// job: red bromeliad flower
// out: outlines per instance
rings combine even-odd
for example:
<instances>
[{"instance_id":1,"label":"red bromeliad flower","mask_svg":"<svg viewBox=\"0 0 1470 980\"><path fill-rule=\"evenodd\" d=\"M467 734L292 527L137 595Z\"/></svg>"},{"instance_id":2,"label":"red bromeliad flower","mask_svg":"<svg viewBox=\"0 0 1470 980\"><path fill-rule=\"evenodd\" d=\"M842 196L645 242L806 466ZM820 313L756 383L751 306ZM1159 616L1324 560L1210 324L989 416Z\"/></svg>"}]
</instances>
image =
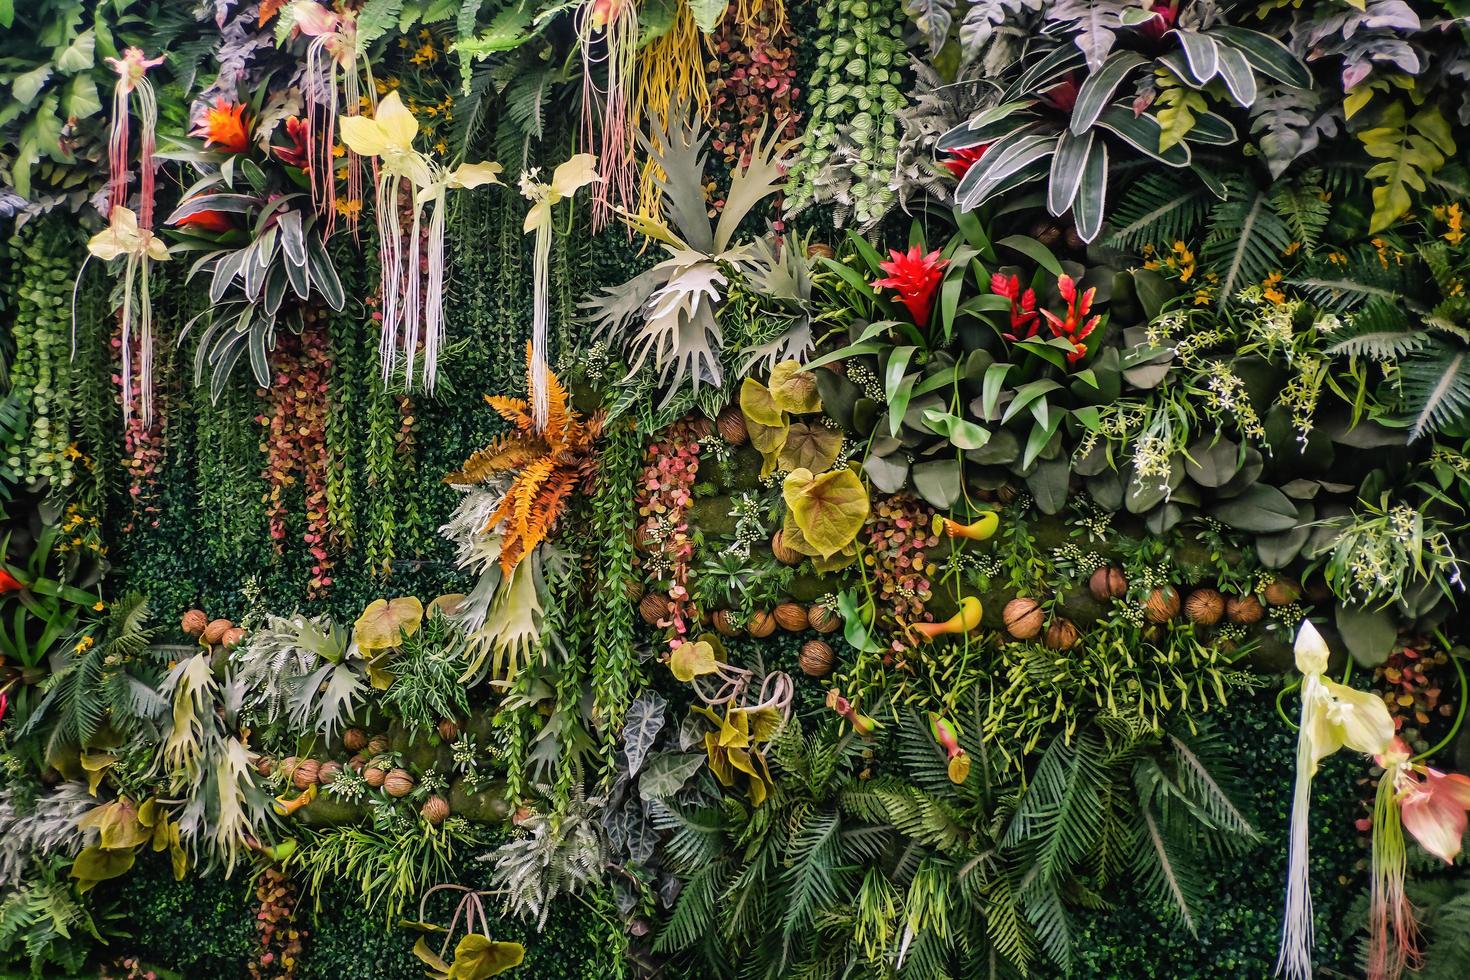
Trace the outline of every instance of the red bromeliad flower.
<instances>
[{"instance_id":1,"label":"red bromeliad flower","mask_svg":"<svg viewBox=\"0 0 1470 980\"><path fill-rule=\"evenodd\" d=\"M249 147L248 123L244 116L246 106L242 103L229 103L223 97L219 97L190 135L204 137L206 147L215 146L229 153L244 153Z\"/></svg>"},{"instance_id":2,"label":"red bromeliad flower","mask_svg":"<svg viewBox=\"0 0 1470 980\"><path fill-rule=\"evenodd\" d=\"M989 144L982 144L976 146L957 149L948 152L947 158L939 162L958 180L963 178L970 168L981 159L988 148Z\"/></svg>"},{"instance_id":3,"label":"red bromeliad flower","mask_svg":"<svg viewBox=\"0 0 1470 980\"><path fill-rule=\"evenodd\" d=\"M272 145L270 150L281 162L289 166L304 170L308 169L307 123L298 117L293 116L286 118L284 126L286 134L291 142L288 146Z\"/></svg>"},{"instance_id":4,"label":"red bromeliad flower","mask_svg":"<svg viewBox=\"0 0 1470 980\"><path fill-rule=\"evenodd\" d=\"M1139 25L1140 33L1153 40L1161 39L1163 35L1173 28L1179 14L1182 0L1145 0L1146 8L1154 15Z\"/></svg>"},{"instance_id":5,"label":"red bromeliad flower","mask_svg":"<svg viewBox=\"0 0 1470 980\"><path fill-rule=\"evenodd\" d=\"M890 250L891 261L880 262L879 268L889 274L887 278L873 281L872 285L876 292L885 287L895 290L917 324L921 326L927 325L932 309L932 299L948 261L942 258L939 249L925 255L917 243L906 253Z\"/></svg>"},{"instance_id":6,"label":"red bromeliad flower","mask_svg":"<svg viewBox=\"0 0 1470 980\"><path fill-rule=\"evenodd\" d=\"M1100 319L1100 315L1088 316L1097 288L1090 288L1078 298L1075 279L1063 273L1058 279L1058 290L1062 298L1067 304L1067 312L1063 319L1047 310L1040 311L1051 326L1054 336L1068 339L1073 344L1073 351L1068 354L1068 362L1074 364L1085 356L1087 352L1084 341L1095 328Z\"/></svg>"},{"instance_id":7,"label":"red bromeliad flower","mask_svg":"<svg viewBox=\"0 0 1470 980\"><path fill-rule=\"evenodd\" d=\"M1019 277L1015 274L1008 277L996 272L991 279L991 293L1010 299L1010 315L1011 332L1002 334L1007 341L1014 342L1020 339L1028 339L1035 336L1040 326L1039 316L1036 307L1036 297L1034 289L1027 289L1022 293Z\"/></svg>"},{"instance_id":8,"label":"red bromeliad flower","mask_svg":"<svg viewBox=\"0 0 1470 980\"><path fill-rule=\"evenodd\" d=\"M177 228L191 227L208 232L221 233L231 230L235 227L234 223L227 213L211 209L205 209L193 213L174 222L173 226Z\"/></svg>"},{"instance_id":9,"label":"red bromeliad flower","mask_svg":"<svg viewBox=\"0 0 1470 980\"><path fill-rule=\"evenodd\" d=\"M18 580L6 569L0 567L0 594L7 594L13 592L19 591L25 587L23 583Z\"/></svg>"}]
</instances>

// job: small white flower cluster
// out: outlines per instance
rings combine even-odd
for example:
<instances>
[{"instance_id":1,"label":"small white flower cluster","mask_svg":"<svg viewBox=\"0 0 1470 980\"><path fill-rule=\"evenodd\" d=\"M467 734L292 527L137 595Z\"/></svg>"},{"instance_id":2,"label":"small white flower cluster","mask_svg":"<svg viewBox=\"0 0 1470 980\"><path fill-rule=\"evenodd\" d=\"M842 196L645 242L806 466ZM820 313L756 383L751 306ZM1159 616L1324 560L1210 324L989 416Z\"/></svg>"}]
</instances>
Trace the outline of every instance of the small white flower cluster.
<instances>
[{"instance_id":1,"label":"small white flower cluster","mask_svg":"<svg viewBox=\"0 0 1470 980\"><path fill-rule=\"evenodd\" d=\"M759 496L748 491L744 491L732 500L733 505L727 516L735 518L734 542L725 549L726 553L738 554L749 558L751 545L767 540L768 532L763 520L763 507Z\"/></svg>"},{"instance_id":2,"label":"small white flower cluster","mask_svg":"<svg viewBox=\"0 0 1470 980\"><path fill-rule=\"evenodd\" d=\"M1293 426L1297 433L1297 441L1304 451L1314 426L1313 416L1319 399L1322 382L1326 375L1325 365L1322 359L1312 356L1302 358L1298 373L1286 384L1281 393L1279 401L1290 409Z\"/></svg>"},{"instance_id":3,"label":"small white flower cluster","mask_svg":"<svg viewBox=\"0 0 1470 980\"><path fill-rule=\"evenodd\" d=\"M862 390L865 396L880 404L886 404L884 389L878 379L868 367L862 361L849 364L847 371L847 379Z\"/></svg>"},{"instance_id":4,"label":"small white flower cluster","mask_svg":"<svg viewBox=\"0 0 1470 980\"><path fill-rule=\"evenodd\" d=\"M1260 419L1250 402L1244 383L1223 361L1213 361L1206 374L1205 381L1207 391L1206 404L1211 413L1222 419L1233 420L1243 434L1264 444L1265 432Z\"/></svg>"}]
</instances>

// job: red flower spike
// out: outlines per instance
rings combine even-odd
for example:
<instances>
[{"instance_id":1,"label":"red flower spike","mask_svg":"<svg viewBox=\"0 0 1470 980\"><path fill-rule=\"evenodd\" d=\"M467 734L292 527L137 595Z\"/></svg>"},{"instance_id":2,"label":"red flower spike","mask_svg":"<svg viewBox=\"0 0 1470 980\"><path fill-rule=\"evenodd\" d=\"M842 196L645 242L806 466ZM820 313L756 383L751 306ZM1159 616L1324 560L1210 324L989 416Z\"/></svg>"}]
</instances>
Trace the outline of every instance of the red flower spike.
<instances>
[{"instance_id":1,"label":"red flower spike","mask_svg":"<svg viewBox=\"0 0 1470 980\"><path fill-rule=\"evenodd\" d=\"M1035 336L1040 326L1039 316L1036 307L1036 298L1034 290L1029 288L1022 292L1019 277L1015 275L1007 277L995 272L991 280L991 292L1011 301L1010 318L1011 332L1003 334L1006 340L1012 342L1022 339L1029 339Z\"/></svg>"},{"instance_id":2,"label":"red flower spike","mask_svg":"<svg viewBox=\"0 0 1470 980\"><path fill-rule=\"evenodd\" d=\"M916 324L926 326L931 316L933 296L948 262L938 250L924 254L920 245L915 245L906 253L890 250L891 261L880 262L879 268L888 274L888 278L876 280L871 284L876 292L883 288L890 288L899 293L899 298L908 309Z\"/></svg>"},{"instance_id":3,"label":"red flower spike","mask_svg":"<svg viewBox=\"0 0 1470 980\"><path fill-rule=\"evenodd\" d=\"M1074 107L1080 91L1080 86L1074 78L1070 76L1061 82L1042 93L1041 100L1053 108L1070 113Z\"/></svg>"},{"instance_id":4,"label":"red flower spike","mask_svg":"<svg viewBox=\"0 0 1470 980\"><path fill-rule=\"evenodd\" d=\"M221 233L234 229L234 224L229 215L224 212L211 209L205 209L193 213L174 222L173 226L177 228L191 227L208 232Z\"/></svg>"},{"instance_id":5,"label":"red flower spike","mask_svg":"<svg viewBox=\"0 0 1470 980\"><path fill-rule=\"evenodd\" d=\"M271 145L271 151L281 162L289 166L304 170L308 170L307 131L307 123L298 117L292 116L285 120L284 129L291 142L289 146Z\"/></svg>"},{"instance_id":6,"label":"red flower spike","mask_svg":"<svg viewBox=\"0 0 1470 980\"><path fill-rule=\"evenodd\" d=\"M0 567L0 594L7 594L13 592L19 591L25 587L24 584L17 579L6 569Z\"/></svg>"},{"instance_id":7,"label":"red flower spike","mask_svg":"<svg viewBox=\"0 0 1470 980\"><path fill-rule=\"evenodd\" d=\"M1100 319L1100 315L1093 315L1089 318L1090 308L1095 296L1096 288L1089 288L1078 300L1076 282L1070 276L1063 274L1058 279L1058 292L1067 305L1066 317L1060 317L1047 310L1040 311L1051 327L1054 336L1067 339L1073 344L1073 350L1067 357L1069 363L1074 364L1081 360L1087 352L1084 341L1094 330Z\"/></svg>"},{"instance_id":8,"label":"red flower spike","mask_svg":"<svg viewBox=\"0 0 1470 980\"><path fill-rule=\"evenodd\" d=\"M988 148L989 144L982 144L976 146L957 149L948 152L947 159L939 161L957 180L963 178L970 168L982 158Z\"/></svg>"}]
</instances>

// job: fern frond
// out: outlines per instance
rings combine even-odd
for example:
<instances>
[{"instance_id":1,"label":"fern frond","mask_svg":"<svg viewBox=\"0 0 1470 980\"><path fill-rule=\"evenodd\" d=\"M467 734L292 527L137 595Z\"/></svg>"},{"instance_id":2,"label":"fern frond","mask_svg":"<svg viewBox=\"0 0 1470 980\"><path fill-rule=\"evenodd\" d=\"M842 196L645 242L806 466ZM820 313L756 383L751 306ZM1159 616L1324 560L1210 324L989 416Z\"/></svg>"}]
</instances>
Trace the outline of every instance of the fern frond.
<instances>
[{"instance_id":1,"label":"fern frond","mask_svg":"<svg viewBox=\"0 0 1470 980\"><path fill-rule=\"evenodd\" d=\"M1292 241L1291 231L1273 208L1268 195L1239 177L1227 181L1228 197L1211 209L1209 220L1211 230L1202 251L1202 258L1219 277L1218 304L1224 306L1233 303L1239 290L1249 284L1261 281L1270 272L1278 268Z\"/></svg>"},{"instance_id":2,"label":"fern frond","mask_svg":"<svg viewBox=\"0 0 1470 980\"><path fill-rule=\"evenodd\" d=\"M1410 438L1417 439L1427 433L1465 425L1470 419L1470 350L1442 342L1436 339L1400 362L1402 386L1407 411L1413 416L1413 423Z\"/></svg>"},{"instance_id":3,"label":"fern frond","mask_svg":"<svg viewBox=\"0 0 1470 980\"><path fill-rule=\"evenodd\" d=\"M1115 247L1139 253L1145 244L1167 247L1177 240L1186 240L1198 230L1207 208L1208 196L1205 188L1196 181L1172 170L1159 170L1147 174L1129 187L1109 219L1115 229L1108 242Z\"/></svg>"}]
</instances>

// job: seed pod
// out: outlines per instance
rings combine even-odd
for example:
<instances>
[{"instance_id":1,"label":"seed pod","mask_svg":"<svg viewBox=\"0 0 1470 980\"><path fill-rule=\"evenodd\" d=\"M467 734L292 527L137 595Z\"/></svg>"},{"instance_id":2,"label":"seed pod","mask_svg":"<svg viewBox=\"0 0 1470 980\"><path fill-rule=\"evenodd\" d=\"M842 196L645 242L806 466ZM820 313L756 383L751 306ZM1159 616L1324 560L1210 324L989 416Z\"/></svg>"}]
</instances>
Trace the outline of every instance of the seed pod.
<instances>
[{"instance_id":1,"label":"seed pod","mask_svg":"<svg viewBox=\"0 0 1470 980\"><path fill-rule=\"evenodd\" d=\"M735 446L744 445L748 440L748 430L741 410L735 406L729 406L719 413L716 421L717 429L721 437L728 443Z\"/></svg>"},{"instance_id":2,"label":"seed pod","mask_svg":"<svg viewBox=\"0 0 1470 980\"><path fill-rule=\"evenodd\" d=\"M420 815L430 824L437 825L443 822L449 815L450 809L448 802L439 796L434 796L427 799L420 809Z\"/></svg>"},{"instance_id":3,"label":"seed pod","mask_svg":"<svg viewBox=\"0 0 1470 980\"><path fill-rule=\"evenodd\" d=\"M348 752L357 753L365 749L369 741L366 733L361 727L352 727L345 730L342 737L343 746Z\"/></svg>"},{"instance_id":4,"label":"seed pod","mask_svg":"<svg viewBox=\"0 0 1470 980\"><path fill-rule=\"evenodd\" d=\"M1287 605L1297 601L1302 595L1301 586L1293 580L1284 578L1279 578L1265 587L1261 594L1266 604L1275 607Z\"/></svg>"},{"instance_id":5,"label":"seed pod","mask_svg":"<svg viewBox=\"0 0 1470 980\"><path fill-rule=\"evenodd\" d=\"M317 780L318 784L324 787L329 786L334 782L343 769L343 765L335 761L329 761L321 764L318 771Z\"/></svg>"},{"instance_id":6,"label":"seed pod","mask_svg":"<svg viewBox=\"0 0 1470 980\"><path fill-rule=\"evenodd\" d=\"M1247 595L1238 597L1231 596L1227 601L1226 608L1226 618L1232 623L1240 625L1252 625L1259 622L1264 617L1264 609L1260 601L1253 595Z\"/></svg>"},{"instance_id":7,"label":"seed pod","mask_svg":"<svg viewBox=\"0 0 1470 980\"><path fill-rule=\"evenodd\" d=\"M366 747L366 752L371 756L378 756L387 752L391 746L388 737L382 734L379 734L372 737L369 741Z\"/></svg>"},{"instance_id":8,"label":"seed pod","mask_svg":"<svg viewBox=\"0 0 1470 980\"><path fill-rule=\"evenodd\" d=\"M640 602L646 592L642 582L635 577L630 576L624 582L623 588L625 595L630 602Z\"/></svg>"},{"instance_id":9,"label":"seed pod","mask_svg":"<svg viewBox=\"0 0 1470 980\"><path fill-rule=\"evenodd\" d=\"M349 760L346 767L355 773L362 774L367 761L365 757L361 754L354 754Z\"/></svg>"},{"instance_id":10,"label":"seed pod","mask_svg":"<svg viewBox=\"0 0 1470 980\"><path fill-rule=\"evenodd\" d=\"M1113 599L1121 598L1126 594L1128 587L1127 579L1121 570L1112 566L1105 566L1096 570L1092 575L1089 581L1089 589L1093 597L1100 602L1107 602Z\"/></svg>"},{"instance_id":11,"label":"seed pod","mask_svg":"<svg viewBox=\"0 0 1470 980\"><path fill-rule=\"evenodd\" d=\"M1044 614L1036 600L1028 598L1018 598L1010 601L1003 609L1003 622L1006 630L1013 637L1020 640L1034 639L1041 631L1044 621Z\"/></svg>"},{"instance_id":12,"label":"seed pod","mask_svg":"<svg viewBox=\"0 0 1470 980\"><path fill-rule=\"evenodd\" d=\"M774 610L774 616L778 625L789 632L799 632L805 630L809 624L806 610L804 606L791 602L786 602L777 605Z\"/></svg>"},{"instance_id":13,"label":"seed pod","mask_svg":"<svg viewBox=\"0 0 1470 980\"><path fill-rule=\"evenodd\" d=\"M204 643L212 645L220 642L227 631L233 628L234 624L229 619L217 619L208 623L203 632L201 637Z\"/></svg>"},{"instance_id":14,"label":"seed pod","mask_svg":"<svg viewBox=\"0 0 1470 980\"><path fill-rule=\"evenodd\" d=\"M669 601L665 595L657 593L649 593L642 598L639 605L640 613L645 622L650 625L656 625L667 616L669 608Z\"/></svg>"},{"instance_id":15,"label":"seed pod","mask_svg":"<svg viewBox=\"0 0 1470 980\"><path fill-rule=\"evenodd\" d=\"M829 244L820 242L812 242L807 245L806 250L808 257L815 258L824 258L831 259L835 258L835 250L833 246Z\"/></svg>"},{"instance_id":16,"label":"seed pod","mask_svg":"<svg viewBox=\"0 0 1470 980\"><path fill-rule=\"evenodd\" d=\"M1154 589L1147 598L1144 611L1147 618L1153 623L1165 623L1177 616L1181 608L1181 601L1177 590L1173 586L1167 585L1160 588Z\"/></svg>"},{"instance_id":17,"label":"seed pod","mask_svg":"<svg viewBox=\"0 0 1470 980\"><path fill-rule=\"evenodd\" d=\"M362 774L365 781L371 788L379 788L384 785L387 775L387 771L370 764L364 768Z\"/></svg>"},{"instance_id":18,"label":"seed pod","mask_svg":"<svg viewBox=\"0 0 1470 980\"><path fill-rule=\"evenodd\" d=\"M315 784L318 780L320 767L320 763L316 760L307 758L296 764L291 776L292 783L297 789L304 790Z\"/></svg>"},{"instance_id":19,"label":"seed pod","mask_svg":"<svg viewBox=\"0 0 1470 980\"><path fill-rule=\"evenodd\" d=\"M445 718L439 722L437 728L440 738L447 743L452 743L458 738L459 732L458 726L453 719Z\"/></svg>"},{"instance_id":20,"label":"seed pod","mask_svg":"<svg viewBox=\"0 0 1470 980\"><path fill-rule=\"evenodd\" d=\"M714 612L712 616L712 624L717 632L722 636L729 637L736 637L740 631L735 625L731 611L722 609Z\"/></svg>"},{"instance_id":21,"label":"seed pod","mask_svg":"<svg viewBox=\"0 0 1470 980\"><path fill-rule=\"evenodd\" d=\"M775 617L769 612L758 610L752 613L747 624L747 630L752 637L759 639L771 636L775 631L777 624Z\"/></svg>"},{"instance_id":22,"label":"seed pod","mask_svg":"<svg viewBox=\"0 0 1470 980\"><path fill-rule=\"evenodd\" d=\"M191 609L184 613L181 622L182 631L189 635L197 637L203 633L209 621L206 613L198 609Z\"/></svg>"},{"instance_id":23,"label":"seed pod","mask_svg":"<svg viewBox=\"0 0 1470 980\"><path fill-rule=\"evenodd\" d=\"M386 774L382 787L385 793L395 798L400 798L405 796L413 790L415 783L410 773L400 768L395 768Z\"/></svg>"},{"instance_id":24,"label":"seed pod","mask_svg":"<svg viewBox=\"0 0 1470 980\"><path fill-rule=\"evenodd\" d=\"M800 564L804 556L784 545L781 531L777 530L774 534L771 541L771 547L774 557L783 564L794 566Z\"/></svg>"},{"instance_id":25,"label":"seed pod","mask_svg":"<svg viewBox=\"0 0 1470 980\"><path fill-rule=\"evenodd\" d=\"M263 777L271 775L275 768L276 764L274 759L264 755L257 757L255 764L255 771Z\"/></svg>"},{"instance_id":26,"label":"seed pod","mask_svg":"<svg viewBox=\"0 0 1470 980\"><path fill-rule=\"evenodd\" d=\"M290 756L279 761L276 766L276 770L285 780L289 781L293 780L295 770L300 761L298 757L294 756Z\"/></svg>"},{"instance_id":27,"label":"seed pod","mask_svg":"<svg viewBox=\"0 0 1470 980\"><path fill-rule=\"evenodd\" d=\"M1020 494L1020 490L1011 484L1005 483L996 490L996 498L1001 504L1008 505L1014 503Z\"/></svg>"},{"instance_id":28,"label":"seed pod","mask_svg":"<svg viewBox=\"0 0 1470 980\"><path fill-rule=\"evenodd\" d=\"M842 624L841 616L824 605L814 604L807 608L809 626L813 629L824 634L836 631Z\"/></svg>"},{"instance_id":29,"label":"seed pod","mask_svg":"<svg viewBox=\"0 0 1470 980\"><path fill-rule=\"evenodd\" d=\"M1080 632L1072 621L1064 617L1056 617L1048 627L1044 639L1044 643L1047 648L1057 651L1066 651L1075 647L1080 640Z\"/></svg>"},{"instance_id":30,"label":"seed pod","mask_svg":"<svg viewBox=\"0 0 1470 980\"><path fill-rule=\"evenodd\" d=\"M831 672L834 661L834 652L831 646L824 641L816 640L810 640L802 646L799 657L799 663L803 672L809 676L816 678L824 677Z\"/></svg>"},{"instance_id":31,"label":"seed pod","mask_svg":"<svg viewBox=\"0 0 1470 980\"><path fill-rule=\"evenodd\" d=\"M1211 626L1217 623L1224 614L1226 605L1224 596L1213 588L1202 588L1194 590L1188 597L1184 606L1185 615L1193 623L1205 626Z\"/></svg>"},{"instance_id":32,"label":"seed pod","mask_svg":"<svg viewBox=\"0 0 1470 980\"><path fill-rule=\"evenodd\" d=\"M221 639L221 643L228 649L233 649L243 642L247 635L246 631L242 628L238 627L233 627L225 631Z\"/></svg>"}]
</instances>

